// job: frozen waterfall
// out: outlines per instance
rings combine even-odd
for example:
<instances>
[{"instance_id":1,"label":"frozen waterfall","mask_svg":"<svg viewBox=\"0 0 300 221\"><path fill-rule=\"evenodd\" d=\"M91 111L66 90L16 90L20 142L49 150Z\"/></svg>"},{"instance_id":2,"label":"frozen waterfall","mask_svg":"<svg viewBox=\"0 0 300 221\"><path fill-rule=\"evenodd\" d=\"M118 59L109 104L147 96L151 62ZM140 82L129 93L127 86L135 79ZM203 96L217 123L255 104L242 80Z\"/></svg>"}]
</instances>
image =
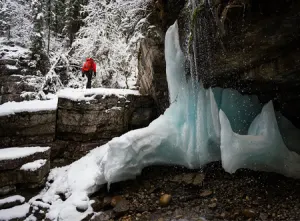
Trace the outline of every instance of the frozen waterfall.
<instances>
[{"instance_id":1,"label":"frozen waterfall","mask_svg":"<svg viewBox=\"0 0 300 221\"><path fill-rule=\"evenodd\" d=\"M221 160L225 171L234 172L240 168L247 168L255 170L270 171L293 177L300 178L300 156L295 151L300 152L299 143L300 132L295 128L282 116L278 114L279 126L291 132L281 137L272 103L271 101L263 107L255 96L244 96L233 90L217 88L204 90L198 81L186 77L184 67L184 56L180 48L177 22L167 30L165 42L165 53L167 68L167 77L170 95L170 106L163 115L154 121L146 128L131 131L93 150L89 154L67 167L53 170L49 177L55 181L40 196L44 202L51 202L48 218L54 220L76 220L82 217L76 210L76 205L85 203L91 209L87 196L95 191L101 184L110 183L133 178L140 173L143 168L150 165L181 165L190 168L198 168L210 162ZM58 195L62 193L67 197L66 201L59 200ZM72 215L68 219L68 213Z\"/></svg>"}]
</instances>

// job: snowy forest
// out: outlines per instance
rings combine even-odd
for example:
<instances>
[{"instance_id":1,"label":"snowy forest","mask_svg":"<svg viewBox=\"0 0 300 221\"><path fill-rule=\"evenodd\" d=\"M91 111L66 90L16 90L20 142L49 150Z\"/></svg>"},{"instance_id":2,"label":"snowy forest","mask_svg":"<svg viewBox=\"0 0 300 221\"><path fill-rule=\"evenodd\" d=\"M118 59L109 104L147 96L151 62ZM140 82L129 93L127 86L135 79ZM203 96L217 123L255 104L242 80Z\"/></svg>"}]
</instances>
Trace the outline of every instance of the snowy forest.
<instances>
[{"instance_id":1,"label":"snowy forest","mask_svg":"<svg viewBox=\"0 0 300 221\"><path fill-rule=\"evenodd\" d=\"M83 62L88 57L93 57L99 67L96 78L94 82L94 87L136 88L137 66L137 58L139 46L139 41L143 36L143 31L148 28L146 18L149 13L147 9L149 1L140 0L138 1L108 1L104 0L97 1L77 0L73 1L69 0L44 0L40 1L20 0L9 1L1 0L0 5L0 35L2 41L13 41L22 46L29 48L32 52L32 60L47 80L52 82L51 89L48 90L54 91L64 86L77 87L83 86L79 71ZM63 79L59 78L59 74L64 75Z\"/></svg>"}]
</instances>

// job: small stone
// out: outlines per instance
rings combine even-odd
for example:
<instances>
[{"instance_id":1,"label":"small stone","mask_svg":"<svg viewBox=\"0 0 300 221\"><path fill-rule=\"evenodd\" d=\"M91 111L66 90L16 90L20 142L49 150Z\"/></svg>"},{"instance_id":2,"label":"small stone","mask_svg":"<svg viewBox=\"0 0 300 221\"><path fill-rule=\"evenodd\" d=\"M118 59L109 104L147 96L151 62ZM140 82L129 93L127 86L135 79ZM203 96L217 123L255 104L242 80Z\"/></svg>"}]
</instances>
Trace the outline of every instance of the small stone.
<instances>
[{"instance_id":1,"label":"small stone","mask_svg":"<svg viewBox=\"0 0 300 221\"><path fill-rule=\"evenodd\" d=\"M169 205L170 202L172 197L170 196L172 195L166 194L165 194L161 196L159 202L159 203L161 206L165 206Z\"/></svg>"},{"instance_id":2,"label":"small stone","mask_svg":"<svg viewBox=\"0 0 300 221\"><path fill-rule=\"evenodd\" d=\"M115 207L119 202L123 200L123 197L121 196L114 196L113 198L112 196L111 202L111 206Z\"/></svg>"},{"instance_id":3,"label":"small stone","mask_svg":"<svg viewBox=\"0 0 300 221\"><path fill-rule=\"evenodd\" d=\"M94 212L100 212L102 210L103 206L103 202L97 198L94 198L91 200L95 201L91 204L91 208L92 207Z\"/></svg>"},{"instance_id":4,"label":"small stone","mask_svg":"<svg viewBox=\"0 0 300 221\"><path fill-rule=\"evenodd\" d=\"M205 177L204 174L200 174L200 173L196 175L193 181L193 185L202 185Z\"/></svg>"},{"instance_id":5,"label":"small stone","mask_svg":"<svg viewBox=\"0 0 300 221\"><path fill-rule=\"evenodd\" d=\"M116 216L121 216L125 214L125 213L129 211L130 205L129 207L129 202L126 200L123 199L119 201L116 205L113 210L115 212Z\"/></svg>"},{"instance_id":6,"label":"small stone","mask_svg":"<svg viewBox=\"0 0 300 221\"><path fill-rule=\"evenodd\" d=\"M267 220L268 218L268 214L264 213L260 213L259 218L263 221Z\"/></svg>"},{"instance_id":7,"label":"small stone","mask_svg":"<svg viewBox=\"0 0 300 221\"><path fill-rule=\"evenodd\" d=\"M200 195L202 197L207 197L211 195L212 195L213 192L210 190L205 190L201 192Z\"/></svg>"},{"instance_id":8,"label":"small stone","mask_svg":"<svg viewBox=\"0 0 300 221\"><path fill-rule=\"evenodd\" d=\"M139 213L136 214L137 217L141 217L142 215Z\"/></svg>"},{"instance_id":9,"label":"small stone","mask_svg":"<svg viewBox=\"0 0 300 221\"><path fill-rule=\"evenodd\" d=\"M129 216L125 216L120 219L120 221L132 221L132 219L130 215Z\"/></svg>"},{"instance_id":10,"label":"small stone","mask_svg":"<svg viewBox=\"0 0 300 221\"><path fill-rule=\"evenodd\" d=\"M107 196L103 198L103 206L104 208L111 207L111 205L112 197Z\"/></svg>"},{"instance_id":11,"label":"small stone","mask_svg":"<svg viewBox=\"0 0 300 221\"><path fill-rule=\"evenodd\" d=\"M243 215L248 218L253 218L257 216L255 215L257 215L255 211L251 209L244 209L242 212Z\"/></svg>"},{"instance_id":12,"label":"small stone","mask_svg":"<svg viewBox=\"0 0 300 221\"><path fill-rule=\"evenodd\" d=\"M93 219L90 220L92 221L108 221L110 218L108 214L104 213L100 213L96 214L93 218Z\"/></svg>"},{"instance_id":13,"label":"small stone","mask_svg":"<svg viewBox=\"0 0 300 221\"><path fill-rule=\"evenodd\" d=\"M187 184L191 184L193 182L194 174L190 173L188 174L184 174L182 178L182 181Z\"/></svg>"},{"instance_id":14,"label":"small stone","mask_svg":"<svg viewBox=\"0 0 300 221\"><path fill-rule=\"evenodd\" d=\"M211 209L213 209L217 207L217 204L216 203L212 203L207 206Z\"/></svg>"},{"instance_id":15,"label":"small stone","mask_svg":"<svg viewBox=\"0 0 300 221\"><path fill-rule=\"evenodd\" d=\"M156 221L164 221L164 218L160 218Z\"/></svg>"}]
</instances>

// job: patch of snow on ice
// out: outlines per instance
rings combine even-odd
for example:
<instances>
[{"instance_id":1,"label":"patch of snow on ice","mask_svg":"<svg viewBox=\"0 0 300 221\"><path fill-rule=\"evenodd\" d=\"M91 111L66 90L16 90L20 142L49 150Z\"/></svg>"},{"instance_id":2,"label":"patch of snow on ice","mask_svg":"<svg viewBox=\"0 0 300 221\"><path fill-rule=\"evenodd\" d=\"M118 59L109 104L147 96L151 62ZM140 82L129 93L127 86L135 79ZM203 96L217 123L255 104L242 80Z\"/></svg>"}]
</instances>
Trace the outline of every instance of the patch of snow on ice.
<instances>
[{"instance_id":1,"label":"patch of snow on ice","mask_svg":"<svg viewBox=\"0 0 300 221\"><path fill-rule=\"evenodd\" d=\"M44 101L40 100L25 101L19 102L8 102L1 105L0 106L0 116L12 115L16 113L25 112L36 112L41 111L56 110L57 108L57 98L53 99Z\"/></svg>"},{"instance_id":2,"label":"patch of snow on ice","mask_svg":"<svg viewBox=\"0 0 300 221\"><path fill-rule=\"evenodd\" d=\"M29 213L30 205L27 203L22 205L13 207L14 208L0 210L0 220L2 221L6 221L14 219L18 219L25 218L28 213Z\"/></svg>"},{"instance_id":3,"label":"patch of snow on ice","mask_svg":"<svg viewBox=\"0 0 300 221\"><path fill-rule=\"evenodd\" d=\"M88 101L92 100L98 95L105 95L103 96L115 95L119 97L125 97L128 95L140 95L139 91L135 90L125 89L102 88L82 89L75 89L67 88L58 92L58 97L60 98L64 98L69 99L75 101Z\"/></svg>"},{"instance_id":4,"label":"patch of snow on ice","mask_svg":"<svg viewBox=\"0 0 300 221\"><path fill-rule=\"evenodd\" d=\"M11 196L0 200L0 206L2 205L11 203L19 201L21 204L25 202L25 198L23 196L17 195L13 195L15 196Z\"/></svg>"},{"instance_id":5,"label":"patch of snow on ice","mask_svg":"<svg viewBox=\"0 0 300 221\"><path fill-rule=\"evenodd\" d=\"M50 147L24 147L20 148L16 147L14 147L10 148L0 149L0 161L3 160L8 160L22 158L32 155L39 152L44 152L50 149Z\"/></svg>"},{"instance_id":6,"label":"patch of snow on ice","mask_svg":"<svg viewBox=\"0 0 300 221\"><path fill-rule=\"evenodd\" d=\"M46 164L47 160L45 159L39 159L41 160L37 160L23 165L20 169L20 170L29 171L35 171L37 170Z\"/></svg>"}]
</instances>

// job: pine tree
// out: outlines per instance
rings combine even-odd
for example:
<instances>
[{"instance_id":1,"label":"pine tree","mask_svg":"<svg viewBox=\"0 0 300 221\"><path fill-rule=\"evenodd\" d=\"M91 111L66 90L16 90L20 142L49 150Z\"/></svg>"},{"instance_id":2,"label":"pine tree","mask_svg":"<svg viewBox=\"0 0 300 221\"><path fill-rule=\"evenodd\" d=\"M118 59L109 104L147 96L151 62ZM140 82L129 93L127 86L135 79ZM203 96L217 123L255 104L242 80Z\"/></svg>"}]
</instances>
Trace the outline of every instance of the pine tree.
<instances>
[{"instance_id":1,"label":"pine tree","mask_svg":"<svg viewBox=\"0 0 300 221\"><path fill-rule=\"evenodd\" d=\"M35 67L40 74L46 74L49 68L49 59L45 52L45 47L43 27L44 21L43 5L43 1L37 0L32 0L31 9L33 25L33 32L31 38L31 44L32 58L35 62Z\"/></svg>"},{"instance_id":2,"label":"pine tree","mask_svg":"<svg viewBox=\"0 0 300 221\"><path fill-rule=\"evenodd\" d=\"M4 36L4 35L10 38L9 28L10 26L11 21L10 10L8 6L10 6L5 2L7 1L0 1L0 36Z\"/></svg>"},{"instance_id":3,"label":"pine tree","mask_svg":"<svg viewBox=\"0 0 300 221\"><path fill-rule=\"evenodd\" d=\"M40 53L40 52L44 50L45 45L43 37L44 34L43 29L44 18L42 1L37 0L33 0L31 6L32 17L33 23L33 33L31 37L31 49L35 57L36 56L37 57Z\"/></svg>"},{"instance_id":4,"label":"pine tree","mask_svg":"<svg viewBox=\"0 0 300 221\"><path fill-rule=\"evenodd\" d=\"M53 15L52 22L52 29L57 37L58 34L62 34L63 29L65 25L65 5L66 1L64 0L56 0L53 2L52 15Z\"/></svg>"},{"instance_id":5,"label":"pine tree","mask_svg":"<svg viewBox=\"0 0 300 221\"><path fill-rule=\"evenodd\" d=\"M82 9L82 6L87 4L87 0L67 0L66 4L67 6L65 10L65 16L66 14L65 21L65 26L63 32L67 37L69 41L69 46L71 46L75 38L75 35L76 33L80 28L83 23L82 20L84 18L84 14L81 13Z\"/></svg>"}]
</instances>

